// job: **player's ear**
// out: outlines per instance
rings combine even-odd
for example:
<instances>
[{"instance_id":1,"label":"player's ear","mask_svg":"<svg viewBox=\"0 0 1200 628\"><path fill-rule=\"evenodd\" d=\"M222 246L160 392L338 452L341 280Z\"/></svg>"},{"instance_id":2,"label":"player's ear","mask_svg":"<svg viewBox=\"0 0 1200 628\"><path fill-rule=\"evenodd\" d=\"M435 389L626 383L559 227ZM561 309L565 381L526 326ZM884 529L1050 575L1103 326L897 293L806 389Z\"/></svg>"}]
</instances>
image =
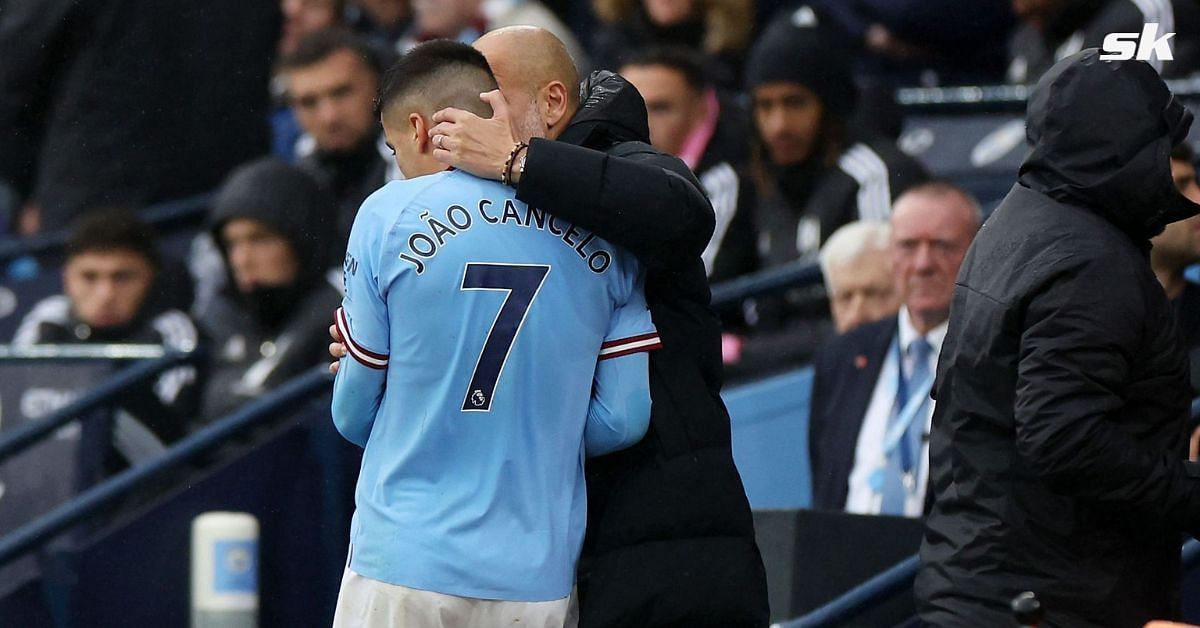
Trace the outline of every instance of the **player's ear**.
<instances>
[{"instance_id":1,"label":"player's ear","mask_svg":"<svg viewBox=\"0 0 1200 628\"><path fill-rule=\"evenodd\" d=\"M547 127L553 127L563 119L567 112L568 93L565 85L559 81L551 81L544 89L545 98L543 103L545 120Z\"/></svg>"},{"instance_id":2,"label":"player's ear","mask_svg":"<svg viewBox=\"0 0 1200 628\"><path fill-rule=\"evenodd\" d=\"M410 132L413 133L413 140L420 154L424 154L428 152L432 152L432 147L430 139L428 135L429 125L427 120L418 113L414 112L409 114L408 120L410 127Z\"/></svg>"}]
</instances>

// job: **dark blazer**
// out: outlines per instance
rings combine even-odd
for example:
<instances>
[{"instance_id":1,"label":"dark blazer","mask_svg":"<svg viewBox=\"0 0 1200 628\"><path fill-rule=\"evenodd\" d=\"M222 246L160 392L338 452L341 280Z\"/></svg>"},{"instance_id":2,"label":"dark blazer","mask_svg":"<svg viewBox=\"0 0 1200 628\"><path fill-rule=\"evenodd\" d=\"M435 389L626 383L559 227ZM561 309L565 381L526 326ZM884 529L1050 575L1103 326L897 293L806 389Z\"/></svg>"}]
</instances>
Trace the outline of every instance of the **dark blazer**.
<instances>
[{"instance_id":1,"label":"dark blazer","mask_svg":"<svg viewBox=\"0 0 1200 628\"><path fill-rule=\"evenodd\" d=\"M809 443L813 487L813 508L823 510L844 510L848 492L848 480L854 463L856 447L863 420L889 347L897 331L898 318L894 315L876 322L868 323L829 340L821 349L814 363L814 375L810 414Z\"/></svg>"}]
</instances>

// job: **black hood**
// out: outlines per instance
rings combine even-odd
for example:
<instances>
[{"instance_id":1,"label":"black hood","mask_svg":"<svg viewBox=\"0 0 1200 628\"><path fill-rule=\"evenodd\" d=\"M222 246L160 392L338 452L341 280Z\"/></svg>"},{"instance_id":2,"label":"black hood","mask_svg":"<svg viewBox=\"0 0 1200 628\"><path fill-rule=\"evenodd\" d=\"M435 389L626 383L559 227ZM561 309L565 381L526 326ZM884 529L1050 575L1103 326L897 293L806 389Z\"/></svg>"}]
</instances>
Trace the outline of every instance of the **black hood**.
<instances>
[{"instance_id":1,"label":"black hood","mask_svg":"<svg viewBox=\"0 0 1200 628\"><path fill-rule=\"evenodd\" d=\"M1027 137L1033 149L1020 168L1019 183L1063 203L1085 207L1099 214L1137 240L1147 239L1161 232L1166 224L1200 213L1200 207L1185 198L1175 187L1170 173L1170 154L1173 147L1185 139L1193 115L1174 97L1152 66L1142 61L1101 61L1097 49L1087 49L1058 62L1038 82L1028 101Z\"/></svg>"},{"instance_id":2,"label":"black hood","mask_svg":"<svg viewBox=\"0 0 1200 628\"><path fill-rule=\"evenodd\" d=\"M606 70L599 70L591 73L580 85L580 107L559 140L581 146L600 149L625 141L650 142L646 108L643 98L633 85L617 74Z\"/></svg>"},{"instance_id":3,"label":"black hood","mask_svg":"<svg viewBox=\"0 0 1200 628\"><path fill-rule=\"evenodd\" d=\"M300 260L299 284L307 284L324 277L327 270L335 265L334 257L337 237L336 204L326 191L306 172L277 158L267 157L250 162L236 169L225 181L218 192L212 208L211 223L212 235L226 261L228 253L224 248L219 233L224 224L234 218L252 219L264 223L282 235L292 246Z\"/></svg>"}]
</instances>

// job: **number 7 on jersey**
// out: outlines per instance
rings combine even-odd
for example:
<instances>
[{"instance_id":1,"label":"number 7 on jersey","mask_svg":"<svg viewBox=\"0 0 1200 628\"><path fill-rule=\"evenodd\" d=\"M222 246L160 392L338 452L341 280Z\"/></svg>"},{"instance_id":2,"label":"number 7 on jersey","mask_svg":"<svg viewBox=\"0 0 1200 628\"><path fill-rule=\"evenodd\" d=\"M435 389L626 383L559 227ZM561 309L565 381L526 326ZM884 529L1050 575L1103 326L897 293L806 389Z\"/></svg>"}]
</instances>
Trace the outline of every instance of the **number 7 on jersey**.
<instances>
[{"instance_id":1,"label":"number 7 on jersey","mask_svg":"<svg viewBox=\"0 0 1200 628\"><path fill-rule=\"evenodd\" d=\"M461 290L488 290L505 291L507 295L492 325L477 361L462 407L463 411L489 412L495 391L512 347L532 304L552 268L547 265L497 264L473 263L466 264Z\"/></svg>"}]
</instances>

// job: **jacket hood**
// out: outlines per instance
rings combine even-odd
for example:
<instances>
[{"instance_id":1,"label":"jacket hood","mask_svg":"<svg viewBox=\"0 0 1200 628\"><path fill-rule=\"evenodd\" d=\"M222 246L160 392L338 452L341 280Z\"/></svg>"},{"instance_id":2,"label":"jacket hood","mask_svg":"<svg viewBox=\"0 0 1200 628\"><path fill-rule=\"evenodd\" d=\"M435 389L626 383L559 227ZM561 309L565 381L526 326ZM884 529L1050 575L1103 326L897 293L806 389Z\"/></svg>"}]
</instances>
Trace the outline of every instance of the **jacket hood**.
<instances>
[{"instance_id":1,"label":"jacket hood","mask_svg":"<svg viewBox=\"0 0 1200 628\"><path fill-rule=\"evenodd\" d=\"M230 174L218 191L211 213L211 233L228 267L228 255L220 237L220 230L230 220L237 218L251 219L264 223L282 235L292 246L300 260L299 283L308 283L323 276L334 264L333 256L336 245L336 203L329 195L307 172L274 157L266 157L247 163Z\"/></svg>"},{"instance_id":2,"label":"jacket hood","mask_svg":"<svg viewBox=\"0 0 1200 628\"><path fill-rule=\"evenodd\" d=\"M618 142L635 141L650 144L646 107L643 98L633 85L620 76L609 70L593 71L580 85L580 107L559 139L572 144L594 148L605 147Z\"/></svg>"},{"instance_id":3,"label":"jacket hood","mask_svg":"<svg viewBox=\"0 0 1200 628\"><path fill-rule=\"evenodd\" d=\"M1096 212L1137 240L1147 239L1159 233L1169 223L1200 213L1200 208L1178 192L1170 174L1170 154L1173 146L1185 139L1193 116L1171 93L1156 71L1143 61L1101 61L1098 49L1088 49L1057 62L1037 83L1028 101L1026 133L1033 150L1020 167L1019 182L1060 202L1081 206Z\"/></svg>"}]
</instances>

